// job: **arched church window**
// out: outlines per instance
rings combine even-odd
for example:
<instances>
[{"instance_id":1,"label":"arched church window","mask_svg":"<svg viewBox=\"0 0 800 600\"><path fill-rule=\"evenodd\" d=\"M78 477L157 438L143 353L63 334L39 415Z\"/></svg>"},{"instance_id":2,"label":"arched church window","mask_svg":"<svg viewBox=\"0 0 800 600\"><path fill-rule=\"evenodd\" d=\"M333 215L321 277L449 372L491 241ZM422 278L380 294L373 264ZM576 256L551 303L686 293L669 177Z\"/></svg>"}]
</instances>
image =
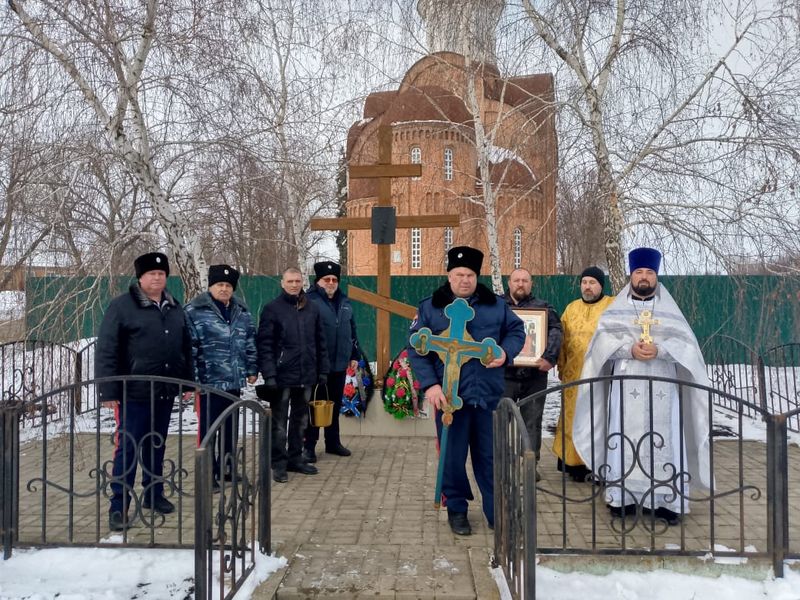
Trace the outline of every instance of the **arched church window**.
<instances>
[{"instance_id":1,"label":"arched church window","mask_svg":"<svg viewBox=\"0 0 800 600\"><path fill-rule=\"evenodd\" d=\"M411 228L411 269L421 269L421 264L422 249L421 247L421 228Z\"/></svg>"},{"instance_id":2,"label":"arched church window","mask_svg":"<svg viewBox=\"0 0 800 600\"><path fill-rule=\"evenodd\" d=\"M413 146L410 152L410 156L411 164L422 164L421 148L418 146ZM412 180L416 180L420 179L420 177L412 177Z\"/></svg>"},{"instance_id":3,"label":"arched church window","mask_svg":"<svg viewBox=\"0 0 800 600\"><path fill-rule=\"evenodd\" d=\"M444 233L444 247L445 255L453 246L453 227L446 227Z\"/></svg>"},{"instance_id":4,"label":"arched church window","mask_svg":"<svg viewBox=\"0 0 800 600\"><path fill-rule=\"evenodd\" d=\"M518 269L521 268L522 262L522 234L521 229L518 227L514 229L513 236L513 259L514 269Z\"/></svg>"},{"instance_id":5,"label":"arched church window","mask_svg":"<svg viewBox=\"0 0 800 600\"><path fill-rule=\"evenodd\" d=\"M447 181L453 180L453 150L450 148L445 148L444 153L444 161L443 165L444 171L444 179Z\"/></svg>"}]
</instances>

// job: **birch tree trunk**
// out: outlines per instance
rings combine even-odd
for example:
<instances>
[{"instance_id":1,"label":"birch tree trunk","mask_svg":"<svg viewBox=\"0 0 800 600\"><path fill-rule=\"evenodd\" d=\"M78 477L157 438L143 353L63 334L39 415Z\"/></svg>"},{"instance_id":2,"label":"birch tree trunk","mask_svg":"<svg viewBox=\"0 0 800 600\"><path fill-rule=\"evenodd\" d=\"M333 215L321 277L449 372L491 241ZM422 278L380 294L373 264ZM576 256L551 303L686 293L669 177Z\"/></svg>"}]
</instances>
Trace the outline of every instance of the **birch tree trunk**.
<instances>
[{"instance_id":1,"label":"birch tree trunk","mask_svg":"<svg viewBox=\"0 0 800 600\"><path fill-rule=\"evenodd\" d=\"M153 46L156 18L160 4L157 0L147 0L138 44L132 56L127 56L115 27L114 15L110 7L105 6L106 39L96 39L92 42L105 51L111 63L117 86L115 95L107 100L114 108L108 109L89 80L89 74L82 71L66 49L46 34L40 23L26 11L24 0L9 0L9 5L36 44L52 56L76 86L102 126L112 147L123 161L146 193L158 221L166 236L171 255L171 259L182 279L187 300L206 289L206 266L197 237L191 230L184 218L176 212L160 182L159 173L154 163L150 146L148 125L139 101L141 81L147 59Z\"/></svg>"}]
</instances>

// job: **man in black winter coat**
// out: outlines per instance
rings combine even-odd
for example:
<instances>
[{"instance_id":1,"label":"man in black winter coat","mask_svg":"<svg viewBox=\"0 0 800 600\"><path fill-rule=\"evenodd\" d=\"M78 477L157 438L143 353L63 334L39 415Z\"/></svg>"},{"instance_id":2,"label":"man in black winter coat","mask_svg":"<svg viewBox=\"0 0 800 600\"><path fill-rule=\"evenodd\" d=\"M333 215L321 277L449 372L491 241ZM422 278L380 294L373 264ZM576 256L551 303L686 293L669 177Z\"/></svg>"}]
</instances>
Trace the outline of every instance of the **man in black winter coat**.
<instances>
[{"instance_id":1,"label":"man in black winter coat","mask_svg":"<svg viewBox=\"0 0 800 600\"><path fill-rule=\"evenodd\" d=\"M357 367L360 354L353 311L349 298L339 289L340 265L331 261L322 261L314 265L315 283L306 296L319 307L325 332L330 368L325 397L334 402L332 425L324 428L325 449L326 453L341 456L350 456L352 452L341 444L339 425L339 416L348 367L354 371ZM319 428L309 426L306 430L305 439L305 456L309 462L316 462L315 447L320 435Z\"/></svg>"},{"instance_id":2,"label":"man in black winter coat","mask_svg":"<svg viewBox=\"0 0 800 600\"><path fill-rule=\"evenodd\" d=\"M130 286L128 293L120 295L111 302L105 314L98 333L95 360L95 376L99 378L128 375L155 376L191 379L191 342L182 307L165 288L169 269L167 256L157 252L139 256L134 263L137 281ZM124 382L109 382L98 384L98 394L103 406L114 409L117 428L112 476L110 485L112 492L109 514L109 528L113 531L121 531L130 527L128 511L137 469L137 459L142 462L142 507L164 514L174 512L174 505L164 497L163 459L170 417L175 397L179 392L179 385L132 380Z\"/></svg>"},{"instance_id":3,"label":"man in black winter coat","mask_svg":"<svg viewBox=\"0 0 800 600\"><path fill-rule=\"evenodd\" d=\"M516 269L508 277L508 293L503 297L512 308L532 308L545 309L548 315L547 332L545 348L534 367L507 367L505 373L505 388L504 395L518 401L546 388L548 373L557 362L563 337L563 331L559 316L553 307L545 301L534 297L532 293L532 277L529 271L522 269ZM542 426L545 398L541 398L523 405L520 410L528 431L529 437L538 461L540 457ZM540 478L537 470L536 479Z\"/></svg>"},{"instance_id":4,"label":"man in black winter coat","mask_svg":"<svg viewBox=\"0 0 800 600\"><path fill-rule=\"evenodd\" d=\"M302 275L298 268L289 268L283 274L281 281L282 293L262 309L257 337L258 364L269 393L272 413L272 459L273 479L280 483L288 481L287 470L312 475L319 471L302 458L303 440L308 418L308 406L314 385L327 383L329 363L321 317L316 304L308 300L302 288Z\"/></svg>"}]
</instances>

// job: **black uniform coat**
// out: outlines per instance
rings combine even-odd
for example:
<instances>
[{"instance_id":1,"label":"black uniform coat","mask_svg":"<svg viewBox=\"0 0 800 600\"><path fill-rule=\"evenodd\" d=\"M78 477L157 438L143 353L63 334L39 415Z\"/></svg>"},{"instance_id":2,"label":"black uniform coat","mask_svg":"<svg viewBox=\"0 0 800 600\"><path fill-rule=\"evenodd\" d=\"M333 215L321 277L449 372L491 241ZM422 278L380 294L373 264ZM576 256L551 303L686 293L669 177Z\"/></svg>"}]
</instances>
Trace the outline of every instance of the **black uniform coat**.
<instances>
[{"instance_id":1,"label":"black uniform coat","mask_svg":"<svg viewBox=\"0 0 800 600\"><path fill-rule=\"evenodd\" d=\"M278 387L295 387L317 384L319 375L327 375L329 371L329 362L322 321L318 307L314 302L310 302L303 291L296 297L283 292L276 299L264 306L261 313L257 337L258 360L259 368L265 380L275 377Z\"/></svg>"},{"instance_id":2,"label":"black uniform coat","mask_svg":"<svg viewBox=\"0 0 800 600\"><path fill-rule=\"evenodd\" d=\"M307 298L316 304L319 309L324 329L331 372L345 372L351 360L360 360L360 355L352 306L348 297L338 289L332 298L328 298L327 293L316 284L308 291Z\"/></svg>"},{"instance_id":3,"label":"black uniform coat","mask_svg":"<svg viewBox=\"0 0 800 600\"><path fill-rule=\"evenodd\" d=\"M137 283L132 283L128 293L116 297L110 304L102 321L97 339L95 359L95 378L126 375L156 375L191 380L191 342L182 307L168 291L164 290L160 307L147 297ZM139 401L149 401L151 393L151 382L131 381L125 384L125 393L128 400ZM123 400L123 382L112 382L98 385L100 401ZM153 387L154 398L171 398L179 392L177 385L155 383Z\"/></svg>"},{"instance_id":4,"label":"black uniform coat","mask_svg":"<svg viewBox=\"0 0 800 600\"><path fill-rule=\"evenodd\" d=\"M563 330L559 315L553 307L547 302L530 295L515 305L509 292L502 296L511 308L531 308L546 309L548 316L546 348L541 356L553 365L557 364L563 338ZM518 380L539 379L547 379L547 373L538 369L529 367L517 367L509 366L505 372L505 378Z\"/></svg>"}]
</instances>

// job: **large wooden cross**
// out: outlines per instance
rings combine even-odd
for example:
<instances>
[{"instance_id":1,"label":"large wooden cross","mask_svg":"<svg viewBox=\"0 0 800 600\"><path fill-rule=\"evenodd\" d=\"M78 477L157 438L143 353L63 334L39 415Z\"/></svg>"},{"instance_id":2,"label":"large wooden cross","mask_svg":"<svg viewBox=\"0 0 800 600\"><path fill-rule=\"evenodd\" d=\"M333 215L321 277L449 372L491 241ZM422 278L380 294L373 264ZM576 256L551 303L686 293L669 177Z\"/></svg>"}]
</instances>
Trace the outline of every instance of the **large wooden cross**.
<instances>
[{"instance_id":1,"label":"large wooden cross","mask_svg":"<svg viewBox=\"0 0 800 600\"><path fill-rule=\"evenodd\" d=\"M377 333L376 358L377 362L376 385L381 386L383 372L388 367L390 359L390 314L397 314L410 320L416 315L416 307L395 300L390 297L391 257L390 250L391 244L378 244L377 279L377 294L355 286L348 286L348 293L351 299L365 303L378 309L377 316ZM422 164L392 164L392 131L390 126L384 125L378 128L378 142L379 148L377 165L353 165L349 167L349 179L371 178L379 181L377 207L391 207L391 187L392 177L420 177L422 172ZM315 218L310 220L310 229L315 230L368 230L372 228L372 217L343 217L339 218ZM422 228L459 226L460 220L458 215L435 215L401 216L396 217L396 228Z\"/></svg>"}]
</instances>

